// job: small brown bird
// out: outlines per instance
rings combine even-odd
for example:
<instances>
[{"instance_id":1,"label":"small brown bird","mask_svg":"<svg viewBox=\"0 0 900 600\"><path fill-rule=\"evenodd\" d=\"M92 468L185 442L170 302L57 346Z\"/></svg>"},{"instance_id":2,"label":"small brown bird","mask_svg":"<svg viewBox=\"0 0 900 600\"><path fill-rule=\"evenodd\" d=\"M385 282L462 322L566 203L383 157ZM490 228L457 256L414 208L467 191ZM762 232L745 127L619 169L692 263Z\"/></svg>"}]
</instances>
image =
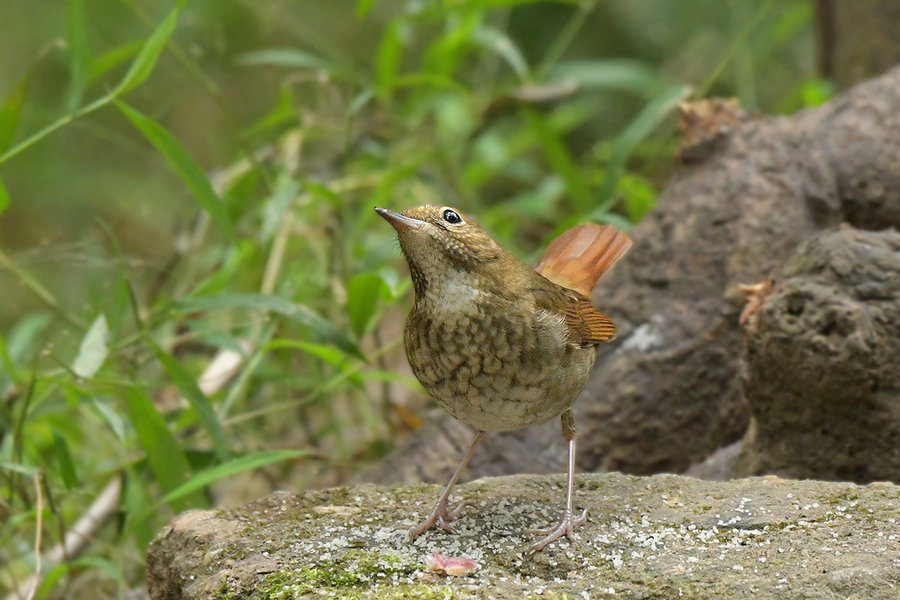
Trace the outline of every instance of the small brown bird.
<instances>
[{"instance_id":1,"label":"small brown bird","mask_svg":"<svg viewBox=\"0 0 900 600\"><path fill-rule=\"evenodd\" d=\"M455 208L426 205L399 213L380 208L374 209L395 228L411 274L416 300L407 320L404 343L412 370L425 389L454 417L477 431L473 441L429 517L419 526L410 530L411 540L435 525L449 531L464 505L448 510L449 494L482 438L489 432L518 429L561 416L563 434L568 441L567 486L566 502L562 518L554 528L534 532L544 536L529 549L536 552L564 535L573 540L575 528L585 524L586 511L577 517L573 511L573 482L576 431L571 407L587 380L598 344L615 338L615 328L611 319L594 308L589 297L596 282L631 246L630 238L613 226L582 225L569 230L553 241L535 270L526 265L498 245L486 232Z\"/></svg>"}]
</instances>

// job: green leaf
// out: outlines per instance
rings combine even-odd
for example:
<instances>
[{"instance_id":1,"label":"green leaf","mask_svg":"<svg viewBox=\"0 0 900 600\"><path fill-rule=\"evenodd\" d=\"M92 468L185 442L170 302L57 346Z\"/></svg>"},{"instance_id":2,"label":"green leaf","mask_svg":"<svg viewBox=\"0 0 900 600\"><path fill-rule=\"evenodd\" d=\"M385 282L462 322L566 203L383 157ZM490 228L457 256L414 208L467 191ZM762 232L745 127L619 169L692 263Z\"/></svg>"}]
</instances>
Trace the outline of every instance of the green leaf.
<instances>
[{"instance_id":1,"label":"green leaf","mask_svg":"<svg viewBox=\"0 0 900 600\"><path fill-rule=\"evenodd\" d=\"M24 317L14 325L7 335L8 351L13 362L26 363L42 343L46 343L40 337L53 321L53 315L48 312L34 312Z\"/></svg>"},{"instance_id":2,"label":"green leaf","mask_svg":"<svg viewBox=\"0 0 900 600\"><path fill-rule=\"evenodd\" d=\"M109 561L99 556L86 556L59 564L48 570L43 576L41 584L35 596L36 600L43 600L50 597L56 597L53 593L55 589L58 595L57 583L64 576L70 576L75 573L85 575L88 570L105 573L112 581L118 582L120 590L125 588L124 576L118 568ZM91 577L99 586L99 579L95 573Z\"/></svg>"},{"instance_id":3,"label":"green leaf","mask_svg":"<svg viewBox=\"0 0 900 600\"><path fill-rule=\"evenodd\" d=\"M201 206L207 211L212 219L231 241L236 239L225 205L213 189L205 173L172 134L154 121L121 101L115 103L123 113L164 156L175 169Z\"/></svg>"},{"instance_id":4,"label":"green leaf","mask_svg":"<svg viewBox=\"0 0 900 600\"><path fill-rule=\"evenodd\" d=\"M106 420L109 424L116 436L121 442L125 443L125 430L124 423L120 415L104 401L97 398L93 398L92 403Z\"/></svg>"},{"instance_id":5,"label":"green leaf","mask_svg":"<svg viewBox=\"0 0 900 600\"><path fill-rule=\"evenodd\" d=\"M86 28L84 6L84 0L68 0L68 46L71 89L68 104L69 112L75 112L81 105L89 74L92 60Z\"/></svg>"},{"instance_id":6,"label":"green leaf","mask_svg":"<svg viewBox=\"0 0 900 600\"><path fill-rule=\"evenodd\" d=\"M142 551L147 548L155 536L155 527L151 515L158 511L147 489L147 482L134 470L129 470L123 482L124 487L123 494L123 506L125 514L125 531L133 534L138 546Z\"/></svg>"},{"instance_id":7,"label":"green leaf","mask_svg":"<svg viewBox=\"0 0 900 600\"><path fill-rule=\"evenodd\" d=\"M663 82L655 70L645 63L628 59L599 59L591 60L562 62L553 67L551 74L551 80L572 80L578 83L580 87L587 89L606 89L626 91L644 96L650 96L663 86Z\"/></svg>"},{"instance_id":8,"label":"green leaf","mask_svg":"<svg viewBox=\"0 0 900 600\"><path fill-rule=\"evenodd\" d=\"M138 39L134 41L115 47L93 59L88 79L88 83L92 82L98 79L121 64L135 57L141 50L144 44L143 40Z\"/></svg>"},{"instance_id":9,"label":"green leaf","mask_svg":"<svg viewBox=\"0 0 900 600\"><path fill-rule=\"evenodd\" d=\"M9 382L5 379L8 377L10 381L15 381L19 378L18 370L12 359L9 349L2 335L0 335L0 363L4 370L0 372L0 386L4 387ZM0 416L4 413L0 412Z\"/></svg>"},{"instance_id":10,"label":"green leaf","mask_svg":"<svg viewBox=\"0 0 900 600\"><path fill-rule=\"evenodd\" d=\"M622 132L616 140L607 170L607 175L600 193L600 207L594 212L608 212L610 206L614 200L613 195L617 187L621 172L636 146L660 124L691 92L691 87L684 85L674 85L663 90L650 100Z\"/></svg>"},{"instance_id":11,"label":"green leaf","mask_svg":"<svg viewBox=\"0 0 900 600\"><path fill-rule=\"evenodd\" d=\"M363 19L367 17L374 5L374 0L358 0L356 8L356 13L359 18Z\"/></svg>"},{"instance_id":12,"label":"green leaf","mask_svg":"<svg viewBox=\"0 0 900 600\"><path fill-rule=\"evenodd\" d=\"M135 429L139 443L145 453L150 469L163 491L167 493L176 489L189 479L190 469L189 463L178 442L148 396L139 388L133 387L127 389L125 396L126 404L130 419ZM206 506L205 498L199 493L186 498L180 498L169 503L173 510L180 512L192 507Z\"/></svg>"},{"instance_id":13,"label":"green leaf","mask_svg":"<svg viewBox=\"0 0 900 600\"><path fill-rule=\"evenodd\" d=\"M304 305L293 303L281 297L261 294L229 294L213 296L192 298L175 302L175 306L180 310L188 312L199 310L204 310L230 308L241 308L267 310L281 314L306 326L320 338L335 344L338 348L352 355L364 360L364 357L355 343L332 323L314 311Z\"/></svg>"},{"instance_id":14,"label":"green leaf","mask_svg":"<svg viewBox=\"0 0 900 600\"><path fill-rule=\"evenodd\" d=\"M0 214L1 216L10 203L10 197L1 178L0 181Z\"/></svg>"},{"instance_id":15,"label":"green leaf","mask_svg":"<svg viewBox=\"0 0 900 600\"><path fill-rule=\"evenodd\" d=\"M271 48L242 54L238 60L238 64L248 66L266 65L299 69L308 69L328 72L334 79L363 84L366 78L354 70L334 61L330 61L321 57L306 51L294 48Z\"/></svg>"},{"instance_id":16,"label":"green leaf","mask_svg":"<svg viewBox=\"0 0 900 600\"><path fill-rule=\"evenodd\" d=\"M109 334L106 317L101 313L92 323L81 343L79 352L72 366L72 370L80 377L86 379L93 377L100 368L105 360L108 352L107 346Z\"/></svg>"},{"instance_id":17,"label":"green leaf","mask_svg":"<svg viewBox=\"0 0 900 600\"><path fill-rule=\"evenodd\" d=\"M74 462L67 442L63 436L54 428L52 430L55 454L59 464L61 474L65 485L67 489L71 490L78 487L78 478Z\"/></svg>"},{"instance_id":18,"label":"green leaf","mask_svg":"<svg viewBox=\"0 0 900 600\"><path fill-rule=\"evenodd\" d=\"M229 445L220 421L209 399L200 389L191 375L174 357L167 353L151 338L147 336L146 341L178 388L188 401L211 438L219 461L227 461L230 457Z\"/></svg>"},{"instance_id":19,"label":"green leaf","mask_svg":"<svg viewBox=\"0 0 900 600\"><path fill-rule=\"evenodd\" d=\"M529 67L523 55L517 45L505 32L490 26L480 26L473 32L473 40L483 48L497 54L506 61L520 79L525 80L529 78Z\"/></svg>"},{"instance_id":20,"label":"green leaf","mask_svg":"<svg viewBox=\"0 0 900 600\"><path fill-rule=\"evenodd\" d=\"M316 357L333 366L340 367L347 362L347 355L335 348L328 346L295 340L279 339L275 339L261 347L261 349L267 351L286 348L301 350Z\"/></svg>"},{"instance_id":21,"label":"green leaf","mask_svg":"<svg viewBox=\"0 0 900 600\"><path fill-rule=\"evenodd\" d=\"M352 277L347 286L347 310L353 331L358 340L366 333L370 322L377 310L379 295L385 283L379 275L374 273L362 273Z\"/></svg>"},{"instance_id":22,"label":"green leaf","mask_svg":"<svg viewBox=\"0 0 900 600\"><path fill-rule=\"evenodd\" d=\"M146 41L124 77L110 95L113 98L119 97L135 88L145 81L151 74L161 53L176 29L178 17L185 0L179 0L179 5L174 8L158 26Z\"/></svg>"},{"instance_id":23,"label":"green leaf","mask_svg":"<svg viewBox=\"0 0 900 600\"><path fill-rule=\"evenodd\" d=\"M23 104L27 92L29 77L27 73L19 82L6 99L2 106L0 106L0 154L2 154L10 147L19 123Z\"/></svg>"},{"instance_id":24,"label":"green leaf","mask_svg":"<svg viewBox=\"0 0 900 600\"><path fill-rule=\"evenodd\" d=\"M376 56L376 78L379 94L389 96L397 80L401 60L404 53L404 41L408 33L406 24L400 21L394 21L388 25L382 37Z\"/></svg>"},{"instance_id":25,"label":"green leaf","mask_svg":"<svg viewBox=\"0 0 900 600\"><path fill-rule=\"evenodd\" d=\"M539 141L553 169L565 182L567 192L577 211L583 213L590 207L592 200L586 180L562 139L543 116L535 110L526 107L523 111L528 125Z\"/></svg>"},{"instance_id":26,"label":"green leaf","mask_svg":"<svg viewBox=\"0 0 900 600\"><path fill-rule=\"evenodd\" d=\"M169 492L163 497L162 502L170 503L202 489L215 482L230 476L277 462L300 458L307 455L308 451L292 450L281 450L256 453L235 458L227 462L199 472L186 482L177 488Z\"/></svg>"},{"instance_id":27,"label":"green leaf","mask_svg":"<svg viewBox=\"0 0 900 600\"><path fill-rule=\"evenodd\" d=\"M624 201L629 220L633 223L639 222L650 209L655 205L657 197L657 192L651 182L644 178L631 174L626 173L621 177L619 185L619 191Z\"/></svg>"}]
</instances>

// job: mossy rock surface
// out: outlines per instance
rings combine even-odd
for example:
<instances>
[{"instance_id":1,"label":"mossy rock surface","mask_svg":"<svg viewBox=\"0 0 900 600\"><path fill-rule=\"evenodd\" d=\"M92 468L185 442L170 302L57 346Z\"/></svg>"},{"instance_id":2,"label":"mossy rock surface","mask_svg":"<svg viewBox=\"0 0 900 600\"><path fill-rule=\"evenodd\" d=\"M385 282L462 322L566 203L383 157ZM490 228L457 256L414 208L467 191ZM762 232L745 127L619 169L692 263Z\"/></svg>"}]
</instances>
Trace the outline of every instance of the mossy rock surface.
<instances>
[{"instance_id":1,"label":"mossy rock surface","mask_svg":"<svg viewBox=\"0 0 900 600\"><path fill-rule=\"evenodd\" d=\"M900 487L882 482L863 486L846 483L759 478L712 482L671 475L636 477L613 473L578 476L577 506L589 508L589 523L579 531L576 545L560 541L533 557L524 554L533 538L526 530L555 523L564 493L564 478L552 476L519 476L483 479L459 487L453 499L471 502L451 533L431 531L409 544L406 531L427 514L440 491L438 486L420 485L393 488L364 486L299 493L278 493L230 510L188 512L176 519L154 540L148 555L148 583L153 600L208 598L290 599L295 598L732 598L900 598ZM432 553L477 559L481 566L464 577L450 577L432 572L426 565Z\"/></svg>"}]
</instances>

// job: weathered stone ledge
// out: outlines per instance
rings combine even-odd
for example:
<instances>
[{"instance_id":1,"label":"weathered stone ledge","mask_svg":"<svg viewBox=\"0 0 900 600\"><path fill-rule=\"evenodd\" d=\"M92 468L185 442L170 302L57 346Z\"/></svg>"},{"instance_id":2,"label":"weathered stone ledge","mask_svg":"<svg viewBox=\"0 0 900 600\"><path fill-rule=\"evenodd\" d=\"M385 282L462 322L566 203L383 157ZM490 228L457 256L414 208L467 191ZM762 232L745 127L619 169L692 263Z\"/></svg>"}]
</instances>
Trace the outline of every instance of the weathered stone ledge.
<instances>
[{"instance_id":1,"label":"weathered stone ledge","mask_svg":"<svg viewBox=\"0 0 900 600\"><path fill-rule=\"evenodd\" d=\"M459 487L453 499L471 501L453 534L431 530L410 545L405 531L427 513L439 492L438 486L420 485L393 488L366 486L299 493L278 493L231 510L189 512L176 519L155 539L148 556L148 585L153 599L234 598L634 598L900 598L900 487L883 482L862 486L846 483L758 478L713 482L672 475L636 477L610 473L578 475L577 507L588 507L590 517L575 546L562 540L531 559L522 555L533 538L526 530L555 522L563 494L562 476L516 476L479 480ZM433 552L477 559L482 567L463 578L433 574L425 565Z\"/></svg>"}]
</instances>

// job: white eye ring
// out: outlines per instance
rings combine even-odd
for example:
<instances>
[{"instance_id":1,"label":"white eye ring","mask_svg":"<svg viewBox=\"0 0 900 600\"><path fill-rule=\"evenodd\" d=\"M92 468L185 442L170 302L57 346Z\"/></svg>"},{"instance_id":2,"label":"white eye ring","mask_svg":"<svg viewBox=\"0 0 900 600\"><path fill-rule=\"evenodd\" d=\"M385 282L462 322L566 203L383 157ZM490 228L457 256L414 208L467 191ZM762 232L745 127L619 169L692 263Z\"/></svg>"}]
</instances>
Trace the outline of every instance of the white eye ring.
<instances>
[{"instance_id":1,"label":"white eye ring","mask_svg":"<svg viewBox=\"0 0 900 600\"><path fill-rule=\"evenodd\" d=\"M442 217L444 221L452 225L455 225L463 223L461 216L452 208L444 208L442 211Z\"/></svg>"}]
</instances>

